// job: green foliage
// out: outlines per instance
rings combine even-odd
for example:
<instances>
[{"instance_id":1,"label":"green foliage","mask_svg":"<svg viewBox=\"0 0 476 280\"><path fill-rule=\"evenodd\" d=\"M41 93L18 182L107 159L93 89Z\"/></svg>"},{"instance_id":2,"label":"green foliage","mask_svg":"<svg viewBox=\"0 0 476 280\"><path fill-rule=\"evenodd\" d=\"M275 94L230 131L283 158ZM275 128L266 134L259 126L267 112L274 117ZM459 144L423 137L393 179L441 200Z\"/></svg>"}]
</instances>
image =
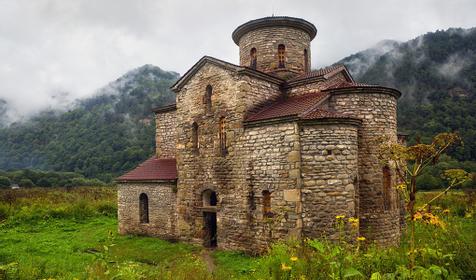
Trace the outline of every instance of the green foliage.
<instances>
[{"instance_id":1,"label":"green foliage","mask_svg":"<svg viewBox=\"0 0 476 280\"><path fill-rule=\"evenodd\" d=\"M436 189L440 188L443 186L443 182L437 177L435 177L428 173L425 173L418 178L417 179L417 184L421 190L425 190Z\"/></svg>"},{"instance_id":2,"label":"green foliage","mask_svg":"<svg viewBox=\"0 0 476 280\"><path fill-rule=\"evenodd\" d=\"M238 252L214 251L211 255L216 267L210 272L203 257L204 253L200 248L180 243L173 243L150 237L117 235L116 206L117 195L114 188L79 187L75 188L38 188L14 190L0 190L0 270L0 279L192 279L363 279L471 279L476 273L476 222L474 214L476 207L476 192L450 192L431 204L435 215L443 216L447 225L445 229L425 224L417 224L416 235L419 241L416 256L416 267L411 276L408 267L408 235L404 236L400 247L383 248L364 242L356 244L322 240L288 241L273 245L267 254L260 257L252 257ZM427 192L419 194L418 201L425 201L436 194ZM464 210L462 217L458 212L461 206Z\"/></svg>"},{"instance_id":3,"label":"green foliage","mask_svg":"<svg viewBox=\"0 0 476 280\"><path fill-rule=\"evenodd\" d=\"M409 144L414 144L418 142L427 142L435 135L441 132L450 132L457 131L462 138L464 145L451 149L448 153L452 158L475 165L476 160L476 28L470 29L451 29L426 34L408 42L397 44L394 49L382 55L377 52L373 54L365 51L339 61L349 65L350 70L357 74L355 77L357 81L394 87L400 90L403 94L398 103L398 120L399 130L409 133ZM433 186L436 182L427 175L425 185L428 187ZM362 73L357 71L366 63L371 65ZM357 65L352 64L356 58L360 59ZM476 171L474 167L461 169ZM440 177L432 174L434 178Z\"/></svg>"},{"instance_id":4,"label":"green foliage","mask_svg":"<svg viewBox=\"0 0 476 280\"><path fill-rule=\"evenodd\" d=\"M52 187L52 185L51 181L45 178L41 178L40 180L39 178L37 185L40 187Z\"/></svg>"},{"instance_id":5,"label":"green foliage","mask_svg":"<svg viewBox=\"0 0 476 280\"><path fill-rule=\"evenodd\" d=\"M112 187L76 187L74 188L38 188L26 189L6 190L0 191L0 221L6 221L5 226L14 226L24 223L28 223L32 225L49 221L52 219L71 219L79 221L98 216L116 217L117 213L116 190Z\"/></svg>"},{"instance_id":6,"label":"green foliage","mask_svg":"<svg viewBox=\"0 0 476 280\"><path fill-rule=\"evenodd\" d=\"M4 170L1 174L12 182L17 184L21 187L31 187L35 186L42 187L59 187L96 186L104 186L105 183L97 179L93 179L85 178L82 174L71 172L48 172L26 169L21 170L10 171L6 172Z\"/></svg>"},{"instance_id":7,"label":"green foliage","mask_svg":"<svg viewBox=\"0 0 476 280\"><path fill-rule=\"evenodd\" d=\"M18 185L23 188L27 188L34 187L35 185L32 180L28 179L29 178L25 178L23 179L22 179L18 181Z\"/></svg>"},{"instance_id":8,"label":"green foliage","mask_svg":"<svg viewBox=\"0 0 476 280\"><path fill-rule=\"evenodd\" d=\"M9 186L11 185L11 181L8 177L4 176L0 176L0 188L10 187Z\"/></svg>"},{"instance_id":9,"label":"green foliage","mask_svg":"<svg viewBox=\"0 0 476 280\"><path fill-rule=\"evenodd\" d=\"M371 243L365 243L360 245L340 242L331 242L323 240L307 240L303 242L293 241L282 242L274 245L268 254L257 260L257 264L251 269L246 279L416 279L472 279L476 272L476 236L474 232L476 228L475 218L473 214L476 209L476 192L450 192L432 203L433 214L443 217L446 224L445 228L429 224L417 223L415 232L418 242L415 255L416 265L412 272L409 268L410 237L408 232L404 232L401 245L397 247L383 248ZM417 201L425 201L436 195L435 191L418 194ZM466 214L461 216L457 211L462 204Z\"/></svg>"},{"instance_id":10,"label":"green foliage","mask_svg":"<svg viewBox=\"0 0 476 280\"><path fill-rule=\"evenodd\" d=\"M97 178L108 183L118 175L133 168L153 154L155 141L155 121L151 110L155 107L171 103L175 97L168 87L179 77L177 73L164 71L157 67L146 65L127 74L100 91L98 95L81 101L72 109L66 112L46 111L25 122L12 124L8 127L0 128L0 169L12 170L29 168L60 171L69 171L79 173L89 178ZM37 184L36 178L28 178ZM50 181L53 186L59 183Z\"/></svg>"}]
</instances>

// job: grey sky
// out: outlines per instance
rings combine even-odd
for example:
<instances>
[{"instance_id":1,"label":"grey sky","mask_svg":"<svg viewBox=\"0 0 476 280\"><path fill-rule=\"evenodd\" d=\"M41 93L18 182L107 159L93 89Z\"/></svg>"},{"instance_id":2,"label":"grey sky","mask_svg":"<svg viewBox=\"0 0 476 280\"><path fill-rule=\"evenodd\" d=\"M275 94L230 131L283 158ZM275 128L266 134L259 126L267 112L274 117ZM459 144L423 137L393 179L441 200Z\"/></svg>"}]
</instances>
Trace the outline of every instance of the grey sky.
<instances>
[{"instance_id":1,"label":"grey sky","mask_svg":"<svg viewBox=\"0 0 476 280\"><path fill-rule=\"evenodd\" d=\"M312 44L312 58L313 68L328 65L347 55L360 51L383 39L408 40L427 32L452 27L476 27L476 0L361 0L357 1L347 0L272 1L249 0L228 1L224 0L189 1L163 0L0 0L0 98L5 99L14 110L10 112L13 116L26 115L47 107L62 105L76 98L90 95L97 89L131 69L146 64L154 64L165 70L171 70L183 73L203 55L211 55L234 63L238 63L238 49L231 39L231 33L239 25L249 20L274 14L301 17L315 24L319 32Z\"/></svg>"}]
</instances>

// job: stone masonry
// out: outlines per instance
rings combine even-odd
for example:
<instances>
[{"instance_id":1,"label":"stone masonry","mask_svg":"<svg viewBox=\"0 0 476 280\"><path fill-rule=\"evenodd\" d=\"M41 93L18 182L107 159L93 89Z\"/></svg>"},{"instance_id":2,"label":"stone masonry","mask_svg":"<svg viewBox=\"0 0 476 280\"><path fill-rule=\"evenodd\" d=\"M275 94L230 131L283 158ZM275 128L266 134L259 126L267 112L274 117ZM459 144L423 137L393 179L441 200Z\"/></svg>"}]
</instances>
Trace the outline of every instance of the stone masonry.
<instances>
[{"instance_id":1,"label":"stone masonry","mask_svg":"<svg viewBox=\"0 0 476 280\"><path fill-rule=\"evenodd\" d=\"M254 253L263 252L273 242L290 238L337 238L335 219L339 214L360 219L360 228L352 234L364 235L368 241L384 245L398 244L400 236L401 204L394 187L396 177L391 167L377 159L376 137L384 135L397 140L396 105L400 92L390 88L356 83L343 64L311 71L310 43L317 33L314 25L302 19L286 17L269 17L248 22L238 27L232 36L240 51L240 66L207 56L203 57L171 87L176 94L176 104L155 109L156 121L156 155L119 179L119 233L143 234L208 246ZM278 60L282 61L284 55L285 65L279 68ZM256 55L256 68L252 62L252 53Z\"/></svg>"}]
</instances>

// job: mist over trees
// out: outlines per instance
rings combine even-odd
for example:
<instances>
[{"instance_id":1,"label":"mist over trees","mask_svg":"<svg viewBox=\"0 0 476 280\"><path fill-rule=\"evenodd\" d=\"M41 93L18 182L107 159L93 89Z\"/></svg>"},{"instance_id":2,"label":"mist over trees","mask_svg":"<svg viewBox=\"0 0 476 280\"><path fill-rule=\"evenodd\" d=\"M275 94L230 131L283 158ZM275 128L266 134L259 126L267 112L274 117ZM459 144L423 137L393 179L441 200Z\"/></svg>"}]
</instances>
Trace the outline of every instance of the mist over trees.
<instances>
[{"instance_id":1,"label":"mist over trees","mask_svg":"<svg viewBox=\"0 0 476 280\"><path fill-rule=\"evenodd\" d=\"M451 29L425 34L413 40L395 45L388 52L376 56L368 55L368 51L355 54L344 59L339 62L347 65L358 81L375 84L398 88L403 94L398 103L398 120L399 130L410 134L410 142L430 140L432 136L440 132L455 131L461 135L465 145L449 152L450 155L461 161L467 160L476 161L476 28L471 29ZM355 65L359 61L367 67L364 72Z\"/></svg>"},{"instance_id":2,"label":"mist over trees","mask_svg":"<svg viewBox=\"0 0 476 280\"><path fill-rule=\"evenodd\" d=\"M476 28L469 29L453 28L445 31L441 30L420 36L413 40L403 43L392 41L385 41L368 50L354 54L339 61L347 66L357 81L376 84L398 88L403 94L398 103L398 126L400 131L409 134L408 143L413 144L419 141L429 143L433 136L441 132L457 132L462 138L464 144L447 152L451 157L444 157L439 164L435 165L419 178L419 184L425 189L430 189L442 186L441 171L446 168L461 168L471 172L476 172ZM476 187L475 179L465 185Z\"/></svg>"},{"instance_id":3,"label":"mist over trees","mask_svg":"<svg viewBox=\"0 0 476 280\"><path fill-rule=\"evenodd\" d=\"M164 71L152 65L146 65L131 71L98 91L95 96L78 101L74 107L66 112L56 111L45 111L24 122L15 123L0 129L0 170L34 169L75 172L89 178L98 178L106 182L131 169L154 154L155 138L155 121L153 117L152 108L173 102L175 97L169 88L179 77L177 73ZM423 175L420 183L427 189L441 186L440 170L451 168L462 168L470 172L476 172L476 28L470 29L452 29L425 34L413 40L404 43L388 40L382 41L374 47L352 55L340 61L346 65L357 81L394 87L402 91L403 95L398 104L398 122L400 131L408 133L410 145L419 141L428 142L436 133L454 131L461 135L464 144L448 152L449 156L442 159L440 163ZM0 120L2 111L8 104L0 101Z\"/></svg>"},{"instance_id":4,"label":"mist over trees","mask_svg":"<svg viewBox=\"0 0 476 280\"><path fill-rule=\"evenodd\" d=\"M45 111L22 123L13 123L9 127L0 129L0 169L9 170L31 168L44 170L65 171L77 172L91 178L98 178L107 182L112 180L115 176L131 169L154 153L154 146L155 122L153 117L152 108L173 102L174 96L169 89L170 85L179 77L177 73L164 71L157 67L149 65L145 65L126 74L102 89L93 97L79 101L75 108L64 113L56 111Z\"/></svg>"}]
</instances>

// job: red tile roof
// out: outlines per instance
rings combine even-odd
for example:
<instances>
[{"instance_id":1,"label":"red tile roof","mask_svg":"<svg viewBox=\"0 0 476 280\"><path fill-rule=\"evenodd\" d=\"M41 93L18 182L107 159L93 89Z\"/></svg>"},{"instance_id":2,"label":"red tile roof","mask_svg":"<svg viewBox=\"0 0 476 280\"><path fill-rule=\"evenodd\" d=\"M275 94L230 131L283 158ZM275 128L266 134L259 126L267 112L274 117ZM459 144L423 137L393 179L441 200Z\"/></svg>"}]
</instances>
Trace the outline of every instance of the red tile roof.
<instances>
[{"instance_id":1,"label":"red tile roof","mask_svg":"<svg viewBox=\"0 0 476 280\"><path fill-rule=\"evenodd\" d=\"M318 108L314 110L305 114L301 115L301 119L309 120L314 119L324 119L328 118L337 119L354 118L350 115L341 113L333 111L330 111Z\"/></svg>"},{"instance_id":2,"label":"red tile roof","mask_svg":"<svg viewBox=\"0 0 476 280\"><path fill-rule=\"evenodd\" d=\"M344 65L335 65L331 66L308 72L297 76L287 81L290 82L311 78L324 76L333 72L338 72L346 69Z\"/></svg>"},{"instance_id":3,"label":"red tile roof","mask_svg":"<svg viewBox=\"0 0 476 280\"><path fill-rule=\"evenodd\" d=\"M348 82L345 81L331 86L326 89L326 90L342 88L349 88L366 87L379 87L376 85L374 85L362 83Z\"/></svg>"},{"instance_id":4,"label":"red tile roof","mask_svg":"<svg viewBox=\"0 0 476 280\"><path fill-rule=\"evenodd\" d=\"M155 157L155 156L145 161L131 171L116 179L119 181L125 182L128 181L143 181L166 180L173 180L177 179L176 159L173 158L169 159L159 159Z\"/></svg>"},{"instance_id":5,"label":"red tile roof","mask_svg":"<svg viewBox=\"0 0 476 280\"><path fill-rule=\"evenodd\" d=\"M255 121L278 118L285 117L297 116L311 109L319 104L323 100L328 96L328 93L317 92L315 93L310 93L305 95L299 96L280 99L274 103L251 115L245 121Z\"/></svg>"}]
</instances>

